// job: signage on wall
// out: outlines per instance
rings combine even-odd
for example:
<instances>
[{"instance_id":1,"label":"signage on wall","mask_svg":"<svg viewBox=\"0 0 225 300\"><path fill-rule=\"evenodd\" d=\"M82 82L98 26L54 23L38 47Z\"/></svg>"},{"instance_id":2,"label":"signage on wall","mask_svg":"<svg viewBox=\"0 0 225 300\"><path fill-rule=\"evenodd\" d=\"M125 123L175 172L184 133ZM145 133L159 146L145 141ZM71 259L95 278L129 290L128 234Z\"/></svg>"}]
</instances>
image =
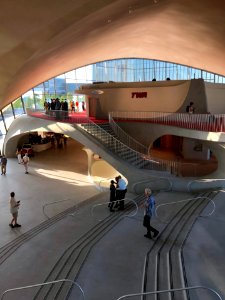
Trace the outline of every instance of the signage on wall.
<instances>
[{"instance_id":1,"label":"signage on wall","mask_svg":"<svg viewBox=\"0 0 225 300\"><path fill-rule=\"evenodd\" d=\"M132 92L132 98L147 98L147 92Z\"/></svg>"}]
</instances>

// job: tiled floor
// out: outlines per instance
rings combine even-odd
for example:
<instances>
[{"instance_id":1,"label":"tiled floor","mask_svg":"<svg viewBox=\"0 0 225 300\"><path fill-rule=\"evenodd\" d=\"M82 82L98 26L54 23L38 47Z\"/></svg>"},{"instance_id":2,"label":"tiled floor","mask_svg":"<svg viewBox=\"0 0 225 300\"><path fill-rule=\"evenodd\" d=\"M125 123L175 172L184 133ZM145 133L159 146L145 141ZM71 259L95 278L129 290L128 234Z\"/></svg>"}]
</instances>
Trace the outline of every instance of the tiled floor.
<instances>
[{"instance_id":1,"label":"tiled floor","mask_svg":"<svg viewBox=\"0 0 225 300\"><path fill-rule=\"evenodd\" d=\"M87 158L86 154L82 149L83 146L73 140L69 140L67 148L62 149L52 149L36 154L34 158L30 158L29 170L29 174L25 175L23 165L18 164L16 157L8 159L7 170L7 174L0 177L0 183L1 195L0 200L1 204L0 217L0 247L14 238L18 235L27 231L46 219L42 209L44 209L46 214L50 217L66 208L71 206L99 193L96 187L88 176L87 171ZM19 231L12 230L9 226L11 218L9 210L9 195L13 190L16 195L16 199L21 201L18 221L22 226ZM44 207L48 203L60 201L65 199L65 201Z\"/></svg>"}]
</instances>

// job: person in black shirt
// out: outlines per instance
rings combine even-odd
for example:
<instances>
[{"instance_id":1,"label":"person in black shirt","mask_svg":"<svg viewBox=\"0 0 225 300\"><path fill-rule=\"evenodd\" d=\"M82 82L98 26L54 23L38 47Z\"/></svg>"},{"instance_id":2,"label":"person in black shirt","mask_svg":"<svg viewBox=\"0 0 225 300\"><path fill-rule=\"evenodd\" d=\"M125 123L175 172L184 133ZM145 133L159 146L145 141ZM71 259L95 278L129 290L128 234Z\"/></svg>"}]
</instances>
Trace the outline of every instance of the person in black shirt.
<instances>
[{"instance_id":1,"label":"person in black shirt","mask_svg":"<svg viewBox=\"0 0 225 300\"><path fill-rule=\"evenodd\" d=\"M116 183L112 180L111 179L110 186L110 202L108 206L110 210L110 212L114 212L115 210L113 208L115 202L114 202L116 199L116 188L114 184Z\"/></svg>"}]
</instances>

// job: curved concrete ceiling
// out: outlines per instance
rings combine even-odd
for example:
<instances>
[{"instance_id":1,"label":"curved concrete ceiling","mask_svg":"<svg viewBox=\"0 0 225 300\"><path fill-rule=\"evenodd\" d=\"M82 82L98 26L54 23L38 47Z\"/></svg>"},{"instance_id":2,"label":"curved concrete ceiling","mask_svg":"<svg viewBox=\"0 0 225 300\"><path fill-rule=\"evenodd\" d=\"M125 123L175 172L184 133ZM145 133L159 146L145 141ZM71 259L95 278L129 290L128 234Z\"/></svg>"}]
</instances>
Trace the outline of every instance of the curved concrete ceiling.
<instances>
[{"instance_id":1,"label":"curved concrete ceiling","mask_svg":"<svg viewBox=\"0 0 225 300\"><path fill-rule=\"evenodd\" d=\"M1 2L0 22L0 109L32 87L50 78L69 70L99 61L118 58L146 58L164 60L191 66L220 74L225 76L225 0L219 0L119 0L27 0L9 0Z\"/></svg>"}]
</instances>

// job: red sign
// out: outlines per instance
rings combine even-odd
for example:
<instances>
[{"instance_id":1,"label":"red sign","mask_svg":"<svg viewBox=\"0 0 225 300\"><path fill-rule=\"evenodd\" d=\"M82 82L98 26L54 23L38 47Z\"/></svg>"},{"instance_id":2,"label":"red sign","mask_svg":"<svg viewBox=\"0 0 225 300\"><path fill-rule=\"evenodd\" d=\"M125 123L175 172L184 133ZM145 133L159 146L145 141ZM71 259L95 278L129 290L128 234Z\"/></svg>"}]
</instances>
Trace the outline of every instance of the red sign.
<instances>
[{"instance_id":1,"label":"red sign","mask_svg":"<svg viewBox=\"0 0 225 300\"><path fill-rule=\"evenodd\" d=\"M132 92L132 98L147 98L147 92Z\"/></svg>"}]
</instances>

